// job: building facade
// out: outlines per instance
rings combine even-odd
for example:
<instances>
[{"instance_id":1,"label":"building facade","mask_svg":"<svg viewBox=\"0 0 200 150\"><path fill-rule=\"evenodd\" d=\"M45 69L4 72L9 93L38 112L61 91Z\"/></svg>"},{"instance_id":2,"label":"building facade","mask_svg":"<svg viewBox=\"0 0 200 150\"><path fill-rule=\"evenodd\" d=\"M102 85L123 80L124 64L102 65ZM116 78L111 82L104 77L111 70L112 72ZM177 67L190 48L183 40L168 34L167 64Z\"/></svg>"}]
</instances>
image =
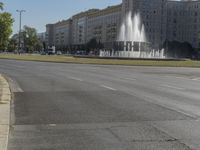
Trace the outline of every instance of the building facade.
<instances>
[{"instance_id":1,"label":"building facade","mask_svg":"<svg viewBox=\"0 0 200 150\"><path fill-rule=\"evenodd\" d=\"M41 32L43 33L38 33L38 35L37 35L40 42L42 43L46 41L46 32Z\"/></svg>"},{"instance_id":2,"label":"building facade","mask_svg":"<svg viewBox=\"0 0 200 150\"><path fill-rule=\"evenodd\" d=\"M92 13L99 11L98 9L93 9L83 12L80 13L73 16L72 19L73 23L72 24L72 44L75 45L82 45L86 43L87 39L87 33L88 35L87 31L88 21L88 16Z\"/></svg>"},{"instance_id":3,"label":"building facade","mask_svg":"<svg viewBox=\"0 0 200 150\"><path fill-rule=\"evenodd\" d=\"M72 34L72 20L70 19L66 20L63 21L59 22L58 21L55 25L54 23L54 46L61 48L65 47L66 46L71 44L72 38L71 40Z\"/></svg>"},{"instance_id":4,"label":"building facade","mask_svg":"<svg viewBox=\"0 0 200 150\"><path fill-rule=\"evenodd\" d=\"M87 32L87 42L94 38L98 41L97 42L103 43L116 41L117 39L117 37L121 23L121 5L116 5L118 6L112 6L98 11L90 14L88 17Z\"/></svg>"},{"instance_id":5,"label":"building facade","mask_svg":"<svg viewBox=\"0 0 200 150\"><path fill-rule=\"evenodd\" d=\"M172 41L175 40L182 42L189 42L193 47L198 48L200 47L200 0L186 0L182 1L162 0L122 0L122 4L105 8L101 10L97 9L93 9L83 12L77 14L67 21L59 22L55 24L50 24L46 25L46 42L48 46L57 45L84 45L93 38L96 38L98 42L104 43L116 41L119 33L120 27L126 15L131 11L133 16L135 13L139 13L141 17L141 21L145 28L146 38L148 42L150 42L155 49L161 48L161 47L166 40Z\"/></svg>"},{"instance_id":6,"label":"building facade","mask_svg":"<svg viewBox=\"0 0 200 150\"><path fill-rule=\"evenodd\" d=\"M191 44L195 48L199 48L200 46L200 0L184 0L180 1L168 0L123 0L122 12L122 16L126 15L130 10L133 14L139 12L141 16L142 22L145 27L146 37L148 41L152 44L154 48L158 48L163 45L166 40L173 41L187 42Z\"/></svg>"},{"instance_id":7,"label":"building facade","mask_svg":"<svg viewBox=\"0 0 200 150\"><path fill-rule=\"evenodd\" d=\"M50 47L54 46L54 24L47 24L46 27L46 33L45 37L46 41L46 46Z\"/></svg>"},{"instance_id":8,"label":"building facade","mask_svg":"<svg viewBox=\"0 0 200 150\"><path fill-rule=\"evenodd\" d=\"M180 2L176 1L168 1L167 6L167 39L171 41L189 42L192 46L196 48L200 47L200 1L184 1Z\"/></svg>"},{"instance_id":9,"label":"building facade","mask_svg":"<svg viewBox=\"0 0 200 150\"><path fill-rule=\"evenodd\" d=\"M141 23L144 24L147 42L153 43L152 44L154 48L159 48L165 40L166 38L166 6L167 0L123 0L122 13L122 17L123 17L128 14L126 13L132 12L132 15L136 14L134 13L139 13L141 18Z\"/></svg>"},{"instance_id":10,"label":"building facade","mask_svg":"<svg viewBox=\"0 0 200 150\"><path fill-rule=\"evenodd\" d=\"M59 47L61 48L71 44L72 40L72 21L73 20L70 19L66 20L60 21L54 24L47 24L46 27L46 42L47 46L51 47L54 46Z\"/></svg>"}]
</instances>

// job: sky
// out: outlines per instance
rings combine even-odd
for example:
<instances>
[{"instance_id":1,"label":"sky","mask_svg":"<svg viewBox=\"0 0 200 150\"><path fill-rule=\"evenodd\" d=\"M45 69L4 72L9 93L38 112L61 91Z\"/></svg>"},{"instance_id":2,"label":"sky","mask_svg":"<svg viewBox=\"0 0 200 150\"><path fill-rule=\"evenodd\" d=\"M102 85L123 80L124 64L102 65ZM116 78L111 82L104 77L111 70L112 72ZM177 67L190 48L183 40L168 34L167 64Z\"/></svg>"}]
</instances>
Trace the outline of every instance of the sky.
<instances>
[{"instance_id":1,"label":"sky","mask_svg":"<svg viewBox=\"0 0 200 150\"><path fill-rule=\"evenodd\" d=\"M39 33L41 32L45 32L45 25L49 23L54 23L58 21L67 19L71 17L73 15L77 13L88 9L95 8L104 8L108 6L119 4L123 1L121 0L0 0L0 1L4 3L4 11L7 11L11 13L15 21L13 27L13 33L17 33L19 30L19 13L16 12L16 10L20 10L22 9L27 11L22 15L22 26L25 25L36 28Z\"/></svg>"}]
</instances>

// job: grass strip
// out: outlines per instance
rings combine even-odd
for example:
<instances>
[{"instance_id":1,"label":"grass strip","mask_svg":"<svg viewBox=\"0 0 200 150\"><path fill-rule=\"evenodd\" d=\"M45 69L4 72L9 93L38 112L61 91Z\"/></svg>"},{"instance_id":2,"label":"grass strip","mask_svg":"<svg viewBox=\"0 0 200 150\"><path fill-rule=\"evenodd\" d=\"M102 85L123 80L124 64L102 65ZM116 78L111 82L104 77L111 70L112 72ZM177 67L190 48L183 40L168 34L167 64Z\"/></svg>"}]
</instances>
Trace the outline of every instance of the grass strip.
<instances>
[{"instance_id":1,"label":"grass strip","mask_svg":"<svg viewBox=\"0 0 200 150\"><path fill-rule=\"evenodd\" d=\"M48 62L67 63L89 64L111 65L123 65L142 66L153 66L172 67L192 67L199 68L200 66L200 61L187 60L185 61L172 61L158 60L160 61L152 60L128 60L110 59L104 59L86 58L77 58L70 56L56 56L38 55L25 55L7 54L0 54L0 59L22 60L27 61L35 61Z\"/></svg>"}]
</instances>

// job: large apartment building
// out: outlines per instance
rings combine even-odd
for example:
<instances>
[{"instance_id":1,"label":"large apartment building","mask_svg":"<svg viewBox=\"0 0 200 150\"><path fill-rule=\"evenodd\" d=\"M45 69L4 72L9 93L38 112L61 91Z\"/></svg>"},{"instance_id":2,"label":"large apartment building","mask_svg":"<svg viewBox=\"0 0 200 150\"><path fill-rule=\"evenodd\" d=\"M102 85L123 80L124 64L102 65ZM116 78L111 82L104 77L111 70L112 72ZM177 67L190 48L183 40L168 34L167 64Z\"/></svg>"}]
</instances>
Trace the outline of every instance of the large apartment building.
<instances>
[{"instance_id":1,"label":"large apartment building","mask_svg":"<svg viewBox=\"0 0 200 150\"><path fill-rule=\"evenodd\" d=\"M184 1L180 2L176 1L168 1L167 6L167 39L171 41L175 40L178 41L184 42L186 41L193 45L193 47L200 47L200 1L195 0L197 1L192 0L194 1Z\"/></svg>"},{"instance_id":2,"label":"large apartment building","mask_svg":"<svg viewBox=\"0 0 200 150\"><path fill-rule=\"evenodd\" d=\"M46 45L49 47L51 47L55 45L54 40L54 24L47 24L46 27L46 33L45 37L46 41Z\"/></svg>"},{"instance_id":3,"label":"large apartment building","mask_svg":"<svg viewBox=\"0 0 200 150\"><path fill-rule=\"evenodd\" d=\"M122 4L114 6L111 6L101 10L97 9L93 9L83 12L79 13L75 15L70 19L64 22L65 25L60 25L63 23L49 24L46 27L46 36L47 44L51 46L54 45L64 44L65 45L83 45L87 43L90 39L95 38L100 42L104 43L116 41L122 22L127 14L131 11L134 16L134 13L139 13L141 17L141 21L145 28L146 35L146 39L151 43L154 48L160 48L165 41L168 40L172 41L175 40L183 42L189 42L193 47L198 48L200 47L200 0L185 0L181 1L165 0L122 0ZM66 30L67 33L62 33L61 29L62 30Z\"/></svg>"},{"instance_id":4,"label":"large apartment building","mask_svg":"<svg viewBox=\"0 0 200 150\"><path fill-rule=\"evenodd\" d=\"M87 33L88 21L89 15L95 12L97 12L100 10L96 9L90 9L90 10L83 12L77 14L72 17L72 22L73 20L72 27L72 44L75 45L81 45L86 43L87 42L87 38L88 32Z\"/></svg>"},{"instance_id":5,"label":"large apartment building","mask_svg":"<svg viewBox=\"0 0 200 150\"><path fill-rule=\"evenodd\" d=\"M54 24L47 24L46 27L46 40L47 45L51 47L51 46L55 46L61 48L71 44L72 40L72 21L73 20L70 19L66 20L60 21Z\"/></svg>"},{"instance_id":6,"label":"large apartment building","mask_svg":"<svg viewBox=\"0 0 200 150\"><path fill-rule=\"evenodd\" d=\"M115 6L111 6L101 10L97 9L91 9L87 11L79 13L73 16L72 17L72 18L66 21L59 22L54 24L47 24L46 27L46 42L48 46L55 46L57 47L64 44L65 45L73 45L77 46L79 45L83 45L90 41L92 38L96 38L99 42L103 43L108 42L112 42L116 40L119 29L121 22L121 5L117 5ZM68 31L68 34L60 32L63 31ZM70 24L69 26L69 21L70 20ZM68 41L69 42L64 42L64 41Z\"/></svg>"},{"instance_id":7,"label":"large apartment building","mask_svg":"<svg viewBox=\"0 0 200 150\"><path fill-rule=\"evenodd\" d=\"M133 16L135 13L139 13L140 15L142 24L144 24L146 36L146 38L155 48L159 48L162 44L166 38L166 17L167 19L166 12L166 5L167 1L165 0L123 0L123 7L122 16L125 16L128 12L132 12Z\"/></svg>"},{"instance_id":8,"label":"large apartment building","mask_svg":"<svg viewBox=\"0 0 200 150\"><path fill-rule=\"evenodd\" d=\"M115 5L117 6L112 6L98 11L90 14L88 17L87 32L88 33L87 38L87 42L93 38L96 38L97 41L103 43L116 41L117 39L118 30L121 24L121 5Z\"/></svg>"}]
</instances>

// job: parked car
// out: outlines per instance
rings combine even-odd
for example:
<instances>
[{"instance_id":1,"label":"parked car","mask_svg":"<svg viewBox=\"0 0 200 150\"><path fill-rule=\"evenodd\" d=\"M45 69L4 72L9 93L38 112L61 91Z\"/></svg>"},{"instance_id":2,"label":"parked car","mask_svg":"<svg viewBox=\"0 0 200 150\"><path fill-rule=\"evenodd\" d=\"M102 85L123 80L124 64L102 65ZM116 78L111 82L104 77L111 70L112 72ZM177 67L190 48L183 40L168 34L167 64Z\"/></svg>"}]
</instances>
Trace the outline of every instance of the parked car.
<instances>
[{"instance_id":1,"label":"parked car","mask_svg":"<svg viewBox=\"0 0 200 150\"><path fill-rule=\"evenodd\" d=\"M62 55L62 52L61 51L57 51L56 54L57 55Z\"/></svg>"},{"instance_id":2,"label":"parked car","mask_svg":"<svg viewBox=\"0 0 200 150\"><path fill-rule=\"evenodd\" d=\"M46 53L47 52L43 51L39 54L44 55L46 55Z\"/></svg>"},{"instance_id":3,"label":"parked car","mask_svg":"<svg viewBox=\"0 0 200 150\"><path fill-rule=\"evenodd\" d=\"M78 50L76 53L76 55L86 55L86 51L82 50Z\"/></svg>"},{"instance_id":4,"label":"parked car","mask_svg":"<svg viewBox=\"0 0 200 150\"><path fill-rule=\"evenodd\" d=\"M56 54L52 51L48 51L48 53L46 54L50 55L54 55Z\"/></svg>"}]
</instances>

